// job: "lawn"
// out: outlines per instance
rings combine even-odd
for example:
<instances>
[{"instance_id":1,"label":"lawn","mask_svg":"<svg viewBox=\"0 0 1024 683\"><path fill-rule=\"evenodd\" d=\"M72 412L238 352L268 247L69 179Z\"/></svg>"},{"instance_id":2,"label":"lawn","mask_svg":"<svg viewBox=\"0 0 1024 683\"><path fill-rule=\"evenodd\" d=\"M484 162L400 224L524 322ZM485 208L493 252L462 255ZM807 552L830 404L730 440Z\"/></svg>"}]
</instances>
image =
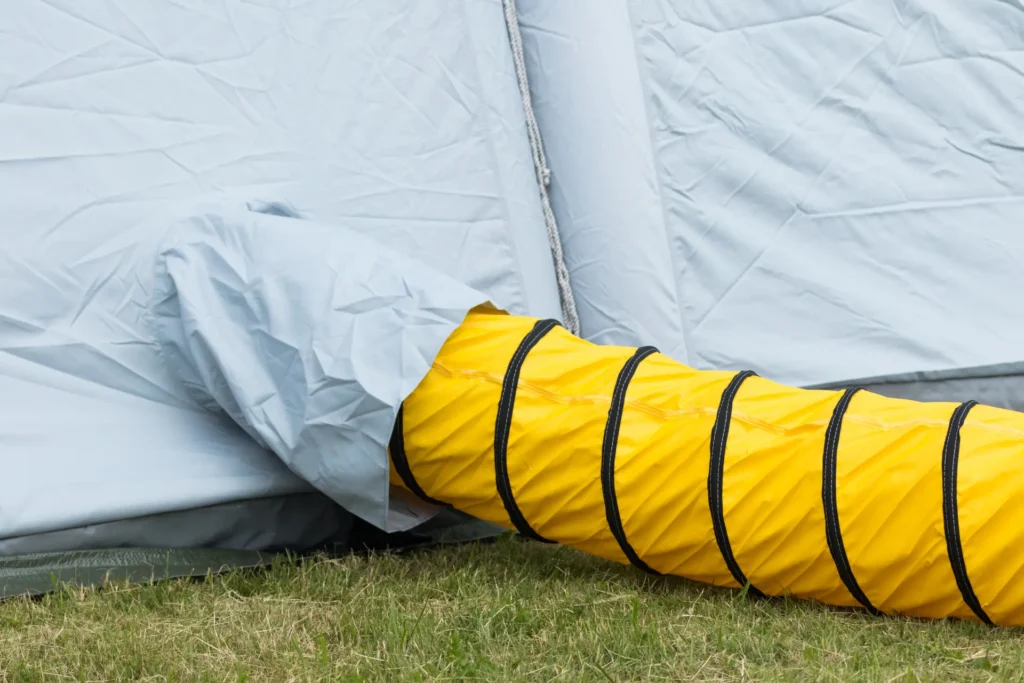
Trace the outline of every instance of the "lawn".
<instances>
[{"instance_id":1,"label":"lawn","mask_svg":"<svg viewBox=\"0 0 1024 683\"><path fill-rule=\"evenodd\" d=\"M268 571L236 572L199 581L173 581L144 586L112 585L100 591L71 589L36 600L12 600L0 606L0 667L2 680L139 680L294 681L319 680L738 680L1014 680L1024 673L1024 632L970 624L883 618L788 600L761 601L679 580L657 579L567 549L504 538L495 543L395 554L283 562Z\"/></svg>"}]
</instances>

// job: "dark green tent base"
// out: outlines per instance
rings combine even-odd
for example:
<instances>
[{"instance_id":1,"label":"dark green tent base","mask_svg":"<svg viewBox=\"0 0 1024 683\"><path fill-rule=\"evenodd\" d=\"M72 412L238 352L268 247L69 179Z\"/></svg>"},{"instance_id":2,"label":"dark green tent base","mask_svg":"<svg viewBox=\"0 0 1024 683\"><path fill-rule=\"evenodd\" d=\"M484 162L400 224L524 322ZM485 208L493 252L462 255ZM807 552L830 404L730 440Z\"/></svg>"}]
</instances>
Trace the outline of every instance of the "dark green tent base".
<instances>
[{"instance_id":1,"label":"dark green tent base","mask_svg":"<svg viewBox=\"0 0 1024 683\"><path fill-rule=\"evenodd\" d=\"M163 580L204 576L232 571L268 567L290 549L284 548L265 552L210 548L112 548L25 554L0 557L0 600L20 596L37 596L58 590L63 586L101 587L110 583L146 583ZM374 551L394 551L490 539L502 532L501 528L447 510L410 532L386 533L359 520L352 525L348 538L296 553L299 558L314 553L339 554Z\"/></svg>"},{"instance_id":2,"label":"dark green tent base","mask_svg":"<svg viewBox=\"0 0 1024 683\"><path fill-rule=\"evenodd\" d=\"M0 558L0 598L5 599L25 595L39 595L54 591L67 584L79 586L98 587L114 582L146 583L159 580L199 576L231 570L260 567L269 564L275 555L251 551L212 549L162 549L117 548L29 554Z\"/></svg>"}]
</instances>

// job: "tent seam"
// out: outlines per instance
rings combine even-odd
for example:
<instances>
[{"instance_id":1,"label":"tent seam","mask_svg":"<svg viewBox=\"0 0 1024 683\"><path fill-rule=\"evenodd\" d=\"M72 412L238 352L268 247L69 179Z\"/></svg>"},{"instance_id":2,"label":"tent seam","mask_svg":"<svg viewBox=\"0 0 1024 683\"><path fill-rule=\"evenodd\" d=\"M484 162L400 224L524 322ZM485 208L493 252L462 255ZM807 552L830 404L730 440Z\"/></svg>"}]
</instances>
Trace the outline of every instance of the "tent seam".
<instances>
[{"instance_id":1,"label":"tent seam","mask_svg":"<svg viewBox=\"0 0 1024 683\"><path fill-rule=\"evenodd\" d=\"M638 25L630 3L626 2L625 9L630 25L630 37L633 48L636 71L642 94L642 102L645 122L647 126L651 155L651 162L654 175L670 269L674 280L676 296L676 306L679 318L679 327L683 345L683 358L678 360L689 363L690 343L684 311L685 300L683 295L682 270L677 271L677 261L674 251L670 229L669 210L664 198L665 191L662 167L658 160L653 115L651 111L652 92L646 79L647 71L643 64L643 54L637 40Z\"/></svg>"},{"instance_id":2,"label":"tent seam","mask_svg":"<svg viewBox=\"0 0 1024 683\"><path fill-rule=\"evenodd\" d=\"M543 216L554 267L565 326L573 335L580 336L580 324L569 273L565 260L559 229L551 206L549 192L551 172L548 166L541 135L532 102L526 68L524 51L515 0L502 0L502 4L516 73L537 180Z\"/></svg>"}]
</instances>

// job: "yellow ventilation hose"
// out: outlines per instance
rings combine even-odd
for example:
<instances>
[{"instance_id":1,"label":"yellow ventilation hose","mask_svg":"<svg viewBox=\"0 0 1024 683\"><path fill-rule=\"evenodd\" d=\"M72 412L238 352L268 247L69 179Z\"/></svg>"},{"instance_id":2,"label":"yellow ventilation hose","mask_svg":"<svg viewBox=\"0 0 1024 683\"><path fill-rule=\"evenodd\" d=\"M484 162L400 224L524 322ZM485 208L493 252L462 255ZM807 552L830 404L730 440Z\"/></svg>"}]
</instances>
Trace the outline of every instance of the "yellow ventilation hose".
<instances>
[{"instance_id":1,"label":"yellow ventilation hose","mask_svg":"<svg viewBox=\"0 0 1024 683\"><path fill-rule=\"evenodd\" d=\"M747 372L696 371L648 348L601 347L574 337L554 323L476 308L446 342L424 380L403 404L390 446L392 481L429 501L441 503L540 540L556 542L649 571L775 596L790 595L842 606L862 605L878 612L936 618L957 617L1013 626L1024 622L1024 414L975 404L924 403L883 397L864 391L803 390L780 385Z\"/></svg>"}]
</instances>

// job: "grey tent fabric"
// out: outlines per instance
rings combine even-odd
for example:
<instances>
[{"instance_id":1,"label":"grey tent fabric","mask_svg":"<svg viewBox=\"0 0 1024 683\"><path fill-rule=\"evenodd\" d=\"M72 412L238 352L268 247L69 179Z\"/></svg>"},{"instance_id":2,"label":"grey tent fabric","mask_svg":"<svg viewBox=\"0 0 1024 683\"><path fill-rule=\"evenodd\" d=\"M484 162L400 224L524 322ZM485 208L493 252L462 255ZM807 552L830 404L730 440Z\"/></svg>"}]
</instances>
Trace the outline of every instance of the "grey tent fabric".
<instances>
[{"instance_id":1,"label":"grey tent fabric","mask_svg":"<svg viewBox=\"0 0 1024 683\"><path fill-rule=\"evenodd\" d=\"M225 411L259 444L273 451L292 471L358 516L386 530L403 531L425 520L435 510L389 502L388 442L399 406L425 375L441 345L471 309L488 301L478 292L343 228L235 208L202 212L173 226L162 245L149 310L162 359L200 406Z\"/></svg>"},{"instance_id":2,"label":"grey tent fabric","mask_svg":"<svg viewBox=\"0 0 1024 683\"><path fill-rule=\"evenodd\" d=\"M599 343L640 345L650 343L683 362L687 356L675 268L672 262L642 86L636 66L636 58L628 8L623 0L597 3L584 0L517 0L534 104L551 167L551 195L561 234L581 323L582 336Z\"/></svg>"},{"instance_id":3,"label":"grey tent fabric","mask_svg":"<svg viewBox=\"0 0 1024 683\"><path fill-rule=\"evenodd\" d=\"M349 229L411 256L512 311L559 318L559 302L501 4L484 0L424 0L350 6L335 3L267 1L107 3L19 0L5 8L0 34L0 393L10 398L0 416L5 476L0 479L0 539L12 539L254 499L305 494L317 490L223 413L199 404L159 354L160 346L147 322L163 237L202 206L291 206L303 218ZM379 522L387 512L359 509ZM420 518L406 515L399 528Z\"/></svg>"},{"instance_id":4,"label":"grey tent fabric","mask_svg":"<svg viewBox=\"0 0 1024 683\"><path fill-rule=\"evenodd\" d=\"M30 554L145 547L170 549L209 548L248 551L288 548L299 551L320 547L332 542L345 543L352 526L353 516L322 493L311 492L286 496L234 501L216 505L119 520L0 540L0 557Z\"/></svg>"},{"instance_id":5,"label":"grey tent fabric","mask_svg":"<svg viewBox=\"0 0 1024 683\"><path fill-rule=\"evenodd\" d=\"M559 307L519 91L500 2L489 0L403 0L354 8L335 3L231 0L219 4L159 1L142 4L82 3L72 0L18 1L7 8L0 30L0 121L5 132L0 150L4 219L0 234L24 248L45 246L63 263L125 240L131 228L162 210L211 196L286 202L310 219L342 224L427 263L487 293L503 308L558 317Z\"/></svg>"},{"instance_id":6,"label":"grey tent fabric","mask_svg":"<svg viewBox=\"0 0 1024 683\"><path fill-rule=\"evenodd\" d=\"M1024 364L1020 362L951 370L916 372L825 383L814 387L832 389L859 386L879 394L893 397L927 401L944 401L961 402L972 400L988 405L1018 411L1024 411Z\"/></svg>"},{"instance_id":7,"label":"grey tent fabric","mask_svg":"<svg viewBox=\"0 0 1024 683\"><path fill-rule=\"evenodd\" d=\"M695 365L717 367L742 363L788 383L803 384L838 378L967 367L1019 360L1024 329L1024 308L1015 294L1024 284L1024 234L1017 228L1024 214L1024 134L1017 122L1024 93L1020 56L1024 41L1024 8L1017 4L986 0L969 3L799 0L727 8L707 1L680 5L642 1L634 4L638 46L653 96L650 101L660 167L677 259L683 264L680 288L686 293L685 326Z\"/></svg>"},{"instance_id":8,"label":"grey tent fabric","mask_svg":"<svg viewBox=\"0 0 1024 683\"><path fill-rule=\"evenodd\" d=\"M1024 10L1019 3L983 0L970 3L804 0L723 5L710 0L682 3L635 0L551 3L520 0L538 114L553 169L554 197L587 338L618 343L651 343L700 368L748 367L777 380L800 385L913 371L947 370L1019 361L1024 337L1023 269L1024 253L1024 133L1018 123L1023 98Z\"/></svg>"},{"instance_id":9,"label":"grey tent fabric","mask_svg":"<svg viewBox=\"0 0 1024 683\"><path fill-rule=\"evenodd\" d=\"M104 549L31 553L0 557L0 599L29 595L38 595L61 589L64 585L87 586L103 586L113 582L145 583L169 579L220 573L229 570L248 569L265 566L273 561L273 554L252 551L205 548L185 549L131 548L127 549Z\"/></svg>"}]
</instances>

